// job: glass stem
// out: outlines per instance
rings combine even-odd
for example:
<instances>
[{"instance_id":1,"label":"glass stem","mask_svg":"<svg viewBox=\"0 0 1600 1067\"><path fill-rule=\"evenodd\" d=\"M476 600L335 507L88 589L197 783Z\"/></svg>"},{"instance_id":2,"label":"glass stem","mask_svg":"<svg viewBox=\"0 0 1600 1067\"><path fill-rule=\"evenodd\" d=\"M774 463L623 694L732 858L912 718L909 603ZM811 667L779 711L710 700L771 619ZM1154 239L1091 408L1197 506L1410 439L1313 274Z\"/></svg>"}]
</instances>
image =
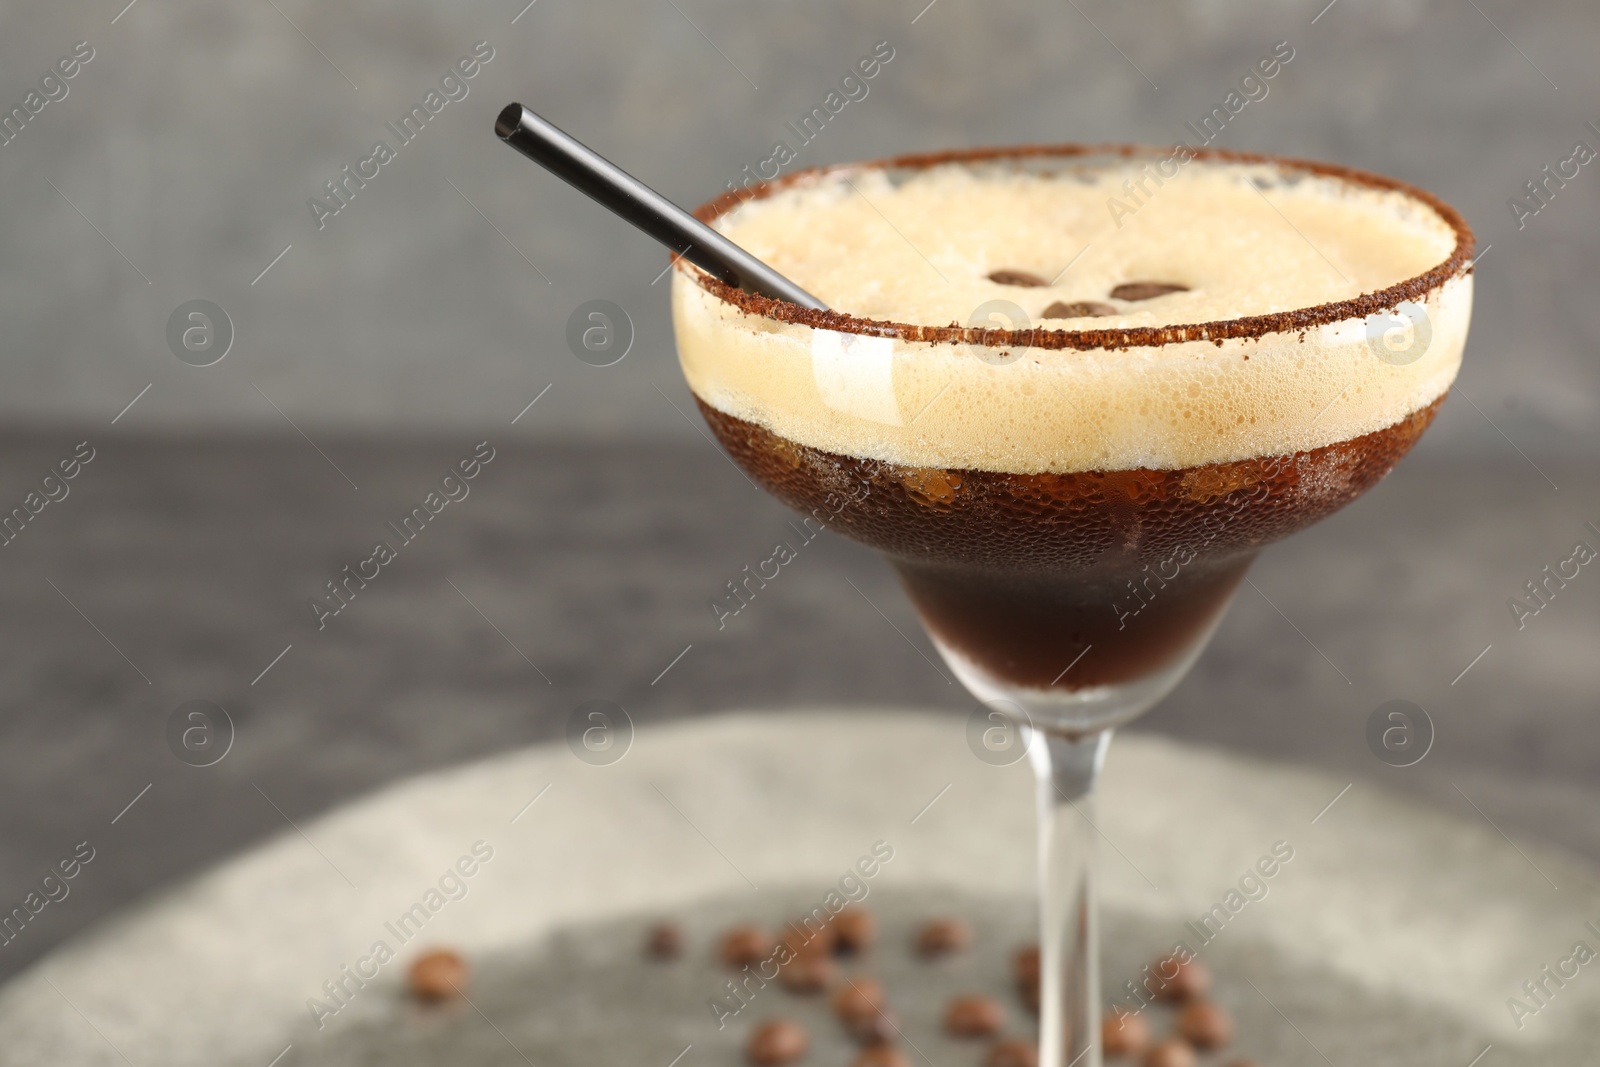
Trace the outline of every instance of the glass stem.
<instances>
[{"instance_id":1,"label":"glass stem","mask_svg":"<svg viewBox=\"0 0 1600 1067\"><path fill-rule=\"evenodd\" d=\"M1040 1043L1039 1067L1101 1067L1100 1033L1098 935L1094 890L1094 861L1093 792L1112 733L1110 729L1074 736L1039 731L1028 751L1037 776L1041 936Z\"/></svg>"}]
</instances>

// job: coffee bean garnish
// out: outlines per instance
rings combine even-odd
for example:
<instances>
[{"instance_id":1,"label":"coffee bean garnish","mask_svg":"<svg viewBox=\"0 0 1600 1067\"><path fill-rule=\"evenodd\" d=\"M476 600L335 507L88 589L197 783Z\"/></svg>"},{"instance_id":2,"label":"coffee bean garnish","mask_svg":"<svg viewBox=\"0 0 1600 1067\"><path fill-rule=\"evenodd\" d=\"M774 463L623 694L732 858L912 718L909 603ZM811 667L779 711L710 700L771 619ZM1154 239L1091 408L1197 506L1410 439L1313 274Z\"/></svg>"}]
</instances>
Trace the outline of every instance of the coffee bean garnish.
<instances>
[{"instance_id":1,"label":"coffee bean garnish","mask_svg":"<svg viewBox=\"0 0 1600 1067\"><path fill-rule=\"evenodd\" d=\"M675 923L663 921L651 927L646 938L646 952L651 957L664 960L677 958L681 954L683 946L683 936L681 928Z\"/></svg>"},{"instance_id":2,"label":"coffee bean garnish","mask_svg":"<svg viewBox=\"0 0 1600 1067\"><path fill-rule=\"evenodd\" d=\"M1198 1061L1194 1050L1186 1041L1176 1038L1165 1040L1151 1049L1143 1061L1143 1067L1196 1067Z\"/></svg>"},{"instance_id":3,"label":"coffee bean garnish","mask_svg":"<svg viewBox=\"0 0 1600 1067\"><path fill-rule=\"evenodd\" d=\"M1042 314L1042 318L1060 318L1064 319L1113 316L1119 314L1119 309L1103 302L1087 301L1068 303L1057 301L1045 308Z\"/></svg>"},{"instance_id":4,"label":"coffee bean garnish","mask_svg":"<svg viewBox=\"0 0 1600 1067\"><path fill-rule=\"evenodd\" d=\"M1139 1056L1147 1050L1151 1042L1151 1035L1148 1023L1142 1016L1129 1012L1124 1013L1110 1012L1104 1016L1101 1029L1101 1042L1104 1055L1108 1057Z\"/></svg>"},{"instance_id":5,"label":"coffee bean garnish","mask_svg":"<svg viewBox=\"0 0 1600 1067\"><path fill-rule=\"evenodd\" d=\"M1176 1023L1177 1031L1196 1047L1203 1049L1214 1049L1226 1046L1233 1039L1234 1027L1231 1018L1220 1006L1208 1001L1196 1001L1189 1004L1179 1013Z\"/></svg>"},{"instance_id":6,"label":"coffee bean garnish","mask_svg":"<svg viewBox=\"0 0 1600 1067\"><path fill-rule=\"evenodd\" d=\"M776 1019L762 1023L752 1034L746 1046L746 1055L750 1062L761 1067L779 1067L799 1059L805 1054L809 1046L809 1039L805 1030L795 1022L785 1019Z\"/></svg>"},{"instance_id":7,"label":"coffee bean garnish","mask_svg":"<svg viewBox=\"0 0 1600 1067\"><path fill-rule=\"evenodd\" d=\"M989 274L988 278L997 284L1024 287L1043 287L1049 284L1046 280L1029 272L1011 269L1000 269Z\"/></svg>"},{"instance_id":8,"label":"coffee bean garnish","mask_svg":"<svg viewBox=\"0 0 1600 1067\"><path fill-rule=\"evenodd\" d=\"M1158 999L1171 1002L1184 1002L1200 998L1208 992L1212 984L1212 976L1208 967L1196 957L1184 962L1177 957L1165 957L1151 965L1154 977L1162 983L1156 991Z\"/></svg>"},{"instance_id":9,"label":"coffee bean garnish","mask_svg":"<svg viewBox=\"0 0 1600 1067\"><path fill-rule=\"evenodd\" d=\"M833 983L838 974L838 967L830 956L813 953L799 956L791 960L780 969L780 978L786 988L793 992L803 994L821 992Z\"/></svg>"},{"instance_id":10,"label":"coffee bean garnish","mask_svg":"<svg viewBox=\"0 0 1600 1067\"><path fill-rule=\"evenodd\" d=\"M870 1044L862 1050L853 1062L853 1067L911 1067L911 1060L900 1048L887 1043Z\"/></svg>"},{"instance_id":11,"label":"coffee bean garnish","mask_svg":"<svg viewBox=\"0 0 1600 1067\"><path fill-rule=\"evenodd\" d=\"M1037 1045L1022 1041L1008 1040L999 1042L991 1047L984 1059L984 1067L1038 1067Z\"/></svg>"},{"instance_id":12,"label":"coffee bean garnish","mask_svg":"<svg viewBox=\"0 0 1600 1067\"><path fill-rule=\"evenodd\" d=\"M989 1037L995 1035L1004 1026L1005 1016L1003 1007L993 998L982 995L964 995L954 999L947 1005L944 1017L945 1030L955 1037Z\"/></svg>"},{"instance_id":13,"label":"coffee bean garnish","mask_svg":"<svg viewBox=\"0 0 1600 1067\"><path fill-rule=\"evenodd\" d=\"M1174 292L1188 291L1189 287L1176 283L1145 281L1122 283L1111 290L1110 296L1116 299L1131 301L1140 301L1154 298Z\"/></svg>"},{"instance_id":14,"label":"coffee bean garnish","mask_svg":"<svg viewBox=\"0 0 1600 1067\"><path fill-rule=\"evenodd\" d=\"M448 949L436 949L419 956L411 965L408 971L408 984L413 997L428 1002L436 1002L460 995L468 980L468 973L465 961L458 953Z\"/></svg>"},{"instance_id":15,"label":"coffee bean garnish","mask_svg":"<svg viewBox=\"0 0 1600 1067\"><path fill-rule=\"evenodd\" d=\"M841 910L835 918L832 927L836 935L835 952L842 954L853 954L869 948L878 936L876 918L872 912L858 905L852 905Z\"/></svg>"},{"instance_id":16,"label":"coffee bean garnish","mask_svg":"<svg viewBox=\"0 0 1600 1067\"><path fill-rule=\"evenodd\" d=\"M774 948L774 941L766 931L754 925L743 925L731 928L724 935L719 947L720 958L728 966L737 969L749 964L755 964L769 956Z\"/></svg>"},{"instance_id":17,"label":"coffee bean garnish","mask_svg":"<svg viewBox=\"0 0 1600 1067\"><path fill-rule=\"evenodd\" d=\"M958 918L936 918L925 923L918 935L917 946L919 953L927 958L965 950L971 945L973 938L972 930L969 924Z\"/></svg>"}]
</instances>

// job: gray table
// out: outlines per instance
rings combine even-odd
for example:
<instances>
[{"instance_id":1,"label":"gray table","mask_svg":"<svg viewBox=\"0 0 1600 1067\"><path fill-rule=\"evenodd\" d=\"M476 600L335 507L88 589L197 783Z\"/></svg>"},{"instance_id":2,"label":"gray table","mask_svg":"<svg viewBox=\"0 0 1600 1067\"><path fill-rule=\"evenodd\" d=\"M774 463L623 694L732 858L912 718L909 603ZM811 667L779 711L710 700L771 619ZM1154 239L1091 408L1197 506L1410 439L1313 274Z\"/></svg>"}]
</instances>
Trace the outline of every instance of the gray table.
<instances>
[{"instance_id":1,"label":"gray table","mask_svg":"<svg viewBox=\"0 0 1600 1067\"><path fill-rule=\"evenodd\" d=\"M345 564L355 564L474 442L348 441L292 438L155 440L95 433L42 432L3 439L6 507L87 435L99 449L95 460L0 555L4 687L0 734L0 906L7 910L80 840L93 843L96 860L0 954L0 974L8 974L105 913L353 795L414 772L559 735L572 708L593 697L620 702L639 725L721 709L825 702L921 705L963 715L972 702L943 677L888 569L875 555L830 534L815 541L719 633L708 603L746 564L767 558L788 517L707 445L585 447L502 443L465 500L451 504L321 632L308 603ZM1353 782L1405 789L1475 818L1471 804L1507 834L1544 837L1600 860L1600 726L1595 717L1600 578L1587 566L1519 633L1506 602L1546 565L1568 558L1586 519L1600 520L1600 476L1540 463L1560 492L1519 459L1470 465L1433 464L1425 450L1361 502L1263 557L1194 675L1136 728L1333 770ZM1413 699L1431 712L1438 741L1421 765L1394 770L1370 754L1364 736L1369 713L1389 698ZM192 698L224 705L238 729L233 749L214 767L187 767L167 749L167 716Z\"/></svg>"}]
</instances>

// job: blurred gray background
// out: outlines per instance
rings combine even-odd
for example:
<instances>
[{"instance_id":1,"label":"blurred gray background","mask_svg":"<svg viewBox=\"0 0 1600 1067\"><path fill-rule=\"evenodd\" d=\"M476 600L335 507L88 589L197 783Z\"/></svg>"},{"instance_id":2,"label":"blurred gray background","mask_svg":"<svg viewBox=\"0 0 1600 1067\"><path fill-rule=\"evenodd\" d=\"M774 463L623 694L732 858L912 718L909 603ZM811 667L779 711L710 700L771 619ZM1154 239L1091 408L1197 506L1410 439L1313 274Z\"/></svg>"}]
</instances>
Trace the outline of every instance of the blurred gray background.
<instances>
[{"instance_id":1,"label":"blurred gray background","mask_svg":"<svg viewBox=\"0 0 1600 1067\"><path fill-rule=\"evenodd\" d=\"M1416 455L1366 500L1266 556L1195 675L1139 728L1339 770L1598 858L1600 577L1587 568L1519 632L1506 602L1599 523L1596 166L1587 167L1520 229L1506 202L1583 140L1600 149L1599 13L1577 0L1522 6L1500 0L1106 3L731 3L726 0L403 2L69 0L0 8L0 109L10 110L81 40L95 55L0 151L0 504L9 509L82 439L97 457L0 557L0 911L82 839L100 850L72 892L0 951L3 976L114 908L347 797L406 774L558 734L571 708L591 697L620 701L640 724L739 705L913 703L965 714L970 702L941 676L888 570L872 555L829 534L722 632L706 603L783 533L783 509L752 490L704 438L674 363L661 250L499 144L490 128L504 103L520 98L684 205L707 199L757 161L880 40L896 57L796 160L798 166L951 146L1070 140L1174 141L1283 39L1296 57L1217 142L1368 167L1430 188L1462 210L1486 247L1461 385ZM305 602L484 438L500 450L473 490L321 633ZM306 202L357 161L480 40L494 50L479 74L320 231ZM1423 764L1399 771L1373 758L1363 732L1372 709L1398 697L1429 709L1439 740ZM176 761L163 734L171 710L193 698L225 705L238 731L227 759L203 770ZM623 305L638 331L626 360L595 369L567 351L567 317L596 297ZM237 335L221 363L194 368L168 350L168 315L194 298L223 306Z\"/></svg>"},{"instance_id":2,"label":"blurred gray background","mask_svg":"<svg viewBox=\"0 0 1600 1067\"><path fill-rule=\"evenodd\" d=\"M548 382L553 403L513 433L593 437L694 435L656 390L686 400L673 362L661 249L496 142L491 123L504 103L519 98L687 206L706 200L757 161L881 39L896 57L796 160L796 167L948 146L1075 140L1175 141L1282 39L1295 59L1225 130L1218 144L1335 160L1421 183L1462 210L1486 246L1464 389L1522 449L1560 453L1597 441L1595 342L1600 310L1584 298L1600 248L1594 209L1600 184L1587 169L1519 232L1506 202L1545 166L1564 160L1600 113L1594 6L1569 0L1528 7L1487 0L1339 0L1311 25L1328 0L1054 4L944 0L897 3L566 2L517 0L441 3L139 0L112 25L125 0L9 6L0 18L0 101L11 107L79 39L96 49L64 100L49 104L0 155L0 295L6 380L0 410L10 421L108 420L149 382L155 387L123 421L130 430L284 428L264 394L305 429L476 432L510 418ZM488 41L495 59L320 232L306 201L354 163L478 41ZM638 327L637 351L605 373L577 363L562 341L569 313L596 296L622 304ZM164 340L168 313L195 297L220 303L238 329L234 352L203 374L174 360ZM1433 433L1432 448L1498 454L1505 442L1482 417L1453 410Z\"/></svg>"}]
</instances>

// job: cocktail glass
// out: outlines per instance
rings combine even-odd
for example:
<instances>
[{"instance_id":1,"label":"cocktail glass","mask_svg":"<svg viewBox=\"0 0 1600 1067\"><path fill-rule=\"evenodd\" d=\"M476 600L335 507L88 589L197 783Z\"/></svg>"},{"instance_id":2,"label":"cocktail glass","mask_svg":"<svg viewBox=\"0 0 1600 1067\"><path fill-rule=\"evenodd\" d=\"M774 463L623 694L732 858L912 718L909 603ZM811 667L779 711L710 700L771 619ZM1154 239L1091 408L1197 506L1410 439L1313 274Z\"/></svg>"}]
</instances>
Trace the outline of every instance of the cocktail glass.
<instances>
[{"instance_id":1,"label":"cocktail glass","mask_svg":"<svg viewBox=\"0 0 1600 1067\"><path fill-rule=\"evenodd\" d=\"M893 185L937 167L966 167L976 178L1036 171L1069 180L1127 173L1148 197L1186 166L1248 182L1283 224L1300 231L1270 198L1305 182L1330 195L1369 196L1393 213L1396 236L1432 233L1439 255L1369 292L1349 291L1328 302L1202 323L1098 327L1094 317L1049 330L1013 305L1005 329L982 319L968 326L866 320L778 258L773 264L837 309L822 313L735 289L680 259L672 300L680 362L706 420L728 453L754 480L813 521L877 548L889 558L945 662L989 710L1023 729L1037 777L1041 927L1040 1063L1046 1067L1097 1067L1101 1059L1091 796L1112 732L1162 700L1197 659L1259 550L1344 506L1383 477L1429 425L1458 368L1470 311L1472 234L1458 214L1429 194L1390 179L1327 165L1217 151L1065 146L959 152L813 170L724 195L696 212L713 225L748 201L823 182L859 196L862 177L877 171ZM1355 238L1369 256L1386 238L1377 231ZM959 248L942 271L961 270Z\"/></svg>"}]
</instances>

